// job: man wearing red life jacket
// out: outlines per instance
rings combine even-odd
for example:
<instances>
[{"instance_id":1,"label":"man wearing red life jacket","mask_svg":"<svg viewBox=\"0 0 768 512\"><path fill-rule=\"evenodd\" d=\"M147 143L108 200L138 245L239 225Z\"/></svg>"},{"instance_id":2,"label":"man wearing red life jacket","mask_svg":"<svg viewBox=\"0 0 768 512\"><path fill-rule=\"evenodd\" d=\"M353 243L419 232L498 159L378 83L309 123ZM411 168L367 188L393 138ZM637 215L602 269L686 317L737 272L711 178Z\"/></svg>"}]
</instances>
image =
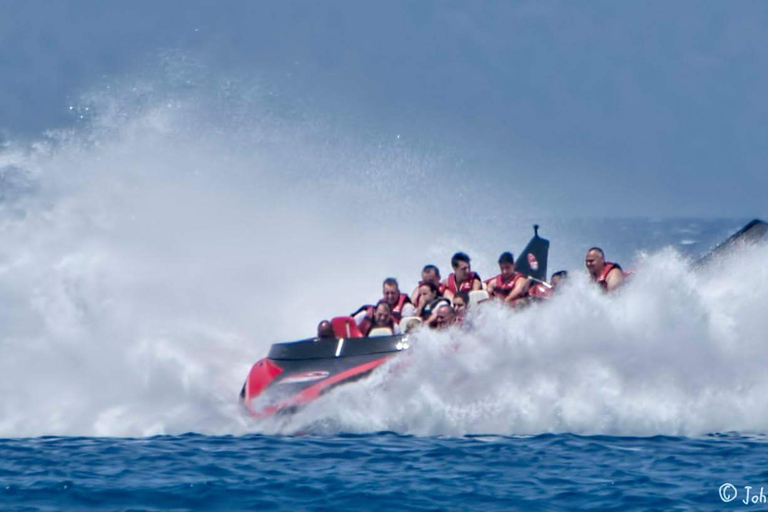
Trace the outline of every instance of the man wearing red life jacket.
<instances>
[{"instance_id":1,"label":"man wearing red life jacket","mask_svg":"<svg viewBox=\"0 0 768 512\"><path fill-rule=\"evenodd\" d=\"M409 316L413 316L415 312L415 308L407 295L400 292L398 283L396 279L390 277L383 281L383 300L387 302L391 307L391 314L398 322L402 317Z\"/></svg>"},{"instance_id":2,"label":"man wearing red life jacket","mask_svg":"<svg viewBox=\"0 0 768 512\"><path fill-rule=\"evenodd\" d=\"M411 301L417 309L420 307L421 295L419 289L420 286L427 283L433 283L438 289L438 295L441 296L445 293L445 285L441 283L441 278L439 269L435 265L429 264L424 267L421 274L422 279L412 293L410 297Z\"/></svg>"},{"instance_id":3,"label":"man wearing red life jacket","mask_svg":"<svg viewBox=\"0 0 768 512\"><path fill-rule=\"evenodd\" d=\"M592 247L587 253L585 260L586 267L590 275L591 279L602 287L604 291L611 292L622 284L625 276L620 266L616 263L606 262L605 259L604 251L598 247Z\"/></svg>"},{"instance_id":4,"label":"man wearing red life jacket","mask_svg":"<svg viewBox=\"0 0 768 512\"><path fill-rule=\"evenodd\" d=\"M443 283L446 288L443 295L448 299L452 299L455 293L462 291L468 292L482 289L482 282L478 274L471 271L470 260L469 256L461 251L452 256L451 264L454 271Z\"/></svg>"},{"instance_id":5,"label":"man wearing red life jacket","mask_svg":"<svg viewBox=\"0 0 768 512\"><path fill-rule=\"evenodd\" d=\"M382 289L383 297L379 302L387 302L390 306L392 315L398 323L402 317L414 316L416 310L408 296L400 292L398 283L396 279L389 277L383 281ZM361 306L361 307L350 315L354 318L359 327L365 316L373 317L375 306L368 304Z\"/></svg>"},{"instance_id":6,"label":"man wearing red life jacket","mask_svg":"<svg viewBox=\"0 0 768 512\"><path fill-rule=\"evenodd\" d=\"M391 308L388 302L381 300L375 307L372 316L366 315L362 322L360 324L360 329L364 337L367 336L374 327L384 327L390 329L393 334L399 334L400 332L396 321L392 314Z\"/></svg>"},{"instance_id":7,"label":"man wearing red life jacket","mask_svg":"<svg viewBox=\"0 0 768 512\"><path fill-rule=\"evenodd\" d=\"M498 262L501 273L487 281L487 290L490 296L502 300L507 303L513 305L527 296L528 289L530 285L530 281L527 276L515 271L515 264L513 255L509 252L505 252L500 255Z\"/></svg>"}]
</instances>

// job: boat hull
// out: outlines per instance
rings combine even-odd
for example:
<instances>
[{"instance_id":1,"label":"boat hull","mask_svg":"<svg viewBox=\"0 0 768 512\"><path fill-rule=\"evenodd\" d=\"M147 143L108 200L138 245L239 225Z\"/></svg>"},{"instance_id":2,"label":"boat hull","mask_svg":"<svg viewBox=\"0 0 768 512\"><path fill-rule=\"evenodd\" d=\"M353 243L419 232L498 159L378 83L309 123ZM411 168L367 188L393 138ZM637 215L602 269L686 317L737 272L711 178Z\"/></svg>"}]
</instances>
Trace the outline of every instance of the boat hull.
<instances>
[{"instance_id":1,"label":"boat hull","mask_svg":"<svg viewBox=\"0 0 768 512\"><path fill-rule=\"evenodd\" d=\"M408 348L407 336L397 335L375 338L309 339L290 343L274 344L267 357L255 363L249 373L240 395L242 403L252 417L261 418L293 412L300 407L311 402L334 387L363 378L396 354Z\"/></svg>"}]
</instances>

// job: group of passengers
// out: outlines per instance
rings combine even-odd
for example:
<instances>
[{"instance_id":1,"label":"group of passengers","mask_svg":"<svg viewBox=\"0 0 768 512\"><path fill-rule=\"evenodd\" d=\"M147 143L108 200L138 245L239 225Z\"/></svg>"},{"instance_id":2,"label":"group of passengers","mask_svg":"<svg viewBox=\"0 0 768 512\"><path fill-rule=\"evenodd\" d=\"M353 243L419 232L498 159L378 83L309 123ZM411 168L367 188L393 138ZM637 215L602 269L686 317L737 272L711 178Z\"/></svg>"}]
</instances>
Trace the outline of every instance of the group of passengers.
<instances>
[{"instance_id":1,"label":"group of passengers","mask_svg":"<svg viewBox=\"0 0 768 512\"><path fill-rule=\"evenodd\" d=\"M374 305L364 305L351 315L362 336L367 336L374 330L394 334L401 334L401 321L406 332L423 323L434 329L443 329L453 325L464 325L470 302L470 292L485 290L489 299L501 301L511 306L520 306L532 300L550 297L568 276L568 271L559 271L552 274L549 284L516 271L514 256L509 252L502 253L498 260L500 273L484 282L471 268L470 257L462 252L458 252L450 259L453 272L445 280L441 280L440 270L434 265L427 265L423 268L420 281L410 296L400 292L398 281L393 278L384 279L382 287L383 297ZM598 247L591 247L585 256L585 264L591 279L607 292L611 292L622 284L626 274L618 264L605 261L605 253ZM333 325L325 319L318 326L318 338L335 338Z\"/></svg>"}]
</instances>

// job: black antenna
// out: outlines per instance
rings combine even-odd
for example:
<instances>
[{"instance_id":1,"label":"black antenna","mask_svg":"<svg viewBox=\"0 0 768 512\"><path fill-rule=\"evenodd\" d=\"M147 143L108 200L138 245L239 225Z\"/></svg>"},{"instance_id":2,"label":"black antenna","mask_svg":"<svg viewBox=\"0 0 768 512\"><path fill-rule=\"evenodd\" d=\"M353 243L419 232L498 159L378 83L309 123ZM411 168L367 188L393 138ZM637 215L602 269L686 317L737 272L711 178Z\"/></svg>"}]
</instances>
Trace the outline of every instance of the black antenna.
<instances>
[{"instance_id":1,"label":"black antenna","mask_svg":"<svg viewBox=\"0 0 768 512\"><path fill-rule=\"evenodd\" d=\"M535 237L538 237L538 232L539 226L538 224L534 224L533 226L535 234Z\"/></svg>"}]
</instances>

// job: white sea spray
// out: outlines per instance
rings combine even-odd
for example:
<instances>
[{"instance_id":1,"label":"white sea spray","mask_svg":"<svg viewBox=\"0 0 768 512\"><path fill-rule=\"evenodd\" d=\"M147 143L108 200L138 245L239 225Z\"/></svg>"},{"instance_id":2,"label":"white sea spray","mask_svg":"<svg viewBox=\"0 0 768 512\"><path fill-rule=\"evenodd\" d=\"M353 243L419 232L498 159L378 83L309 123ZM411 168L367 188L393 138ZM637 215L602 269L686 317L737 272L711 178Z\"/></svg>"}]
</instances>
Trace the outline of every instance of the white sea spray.
<instances>
[{"instance_id":1,"label":"white sea spray","mask_svg":"<svg viewBox=\"0 0 768 512\"><path fill-rule=\"evenodd\" d=\"M375 136L352 136L326 118L277 112L263 87L242 87L221 105L209 89L191 92L134 83L84 97L91 117L75 128L53 133L32 144L7 143L0 151L4 182L0 218L0 436L75 435L136 436L194 431L204 433L393 431L423 435L514 434L557 432L632 434L696 434L723 430L768 432L765 392L768 272L764 247L733 254L709 272L694 272L686 259L671 249L640 255L635 280L616 296L604 297L577 274L556 300L517 313L493 306L475 314L473 330L418 334L411 351L355 386L340 387L294 416L257 424L244 417L236 397L251 364L266 354L270 343L311 336L318 320L345 313L377 297L383 277L396 275L409 293L424 263L437 263L446 275L451 252L467 250L483 277L493 270L498 251L521 248L531 231L521 208L497 208L490 183L478 201L457 200L445 171L451 158ZM545 233L552 238L552 261L578 269L586 235L554 221ZM627 254L645 248L638 240L605 230L606 249Z\"/></svg>"}]
</instances>

